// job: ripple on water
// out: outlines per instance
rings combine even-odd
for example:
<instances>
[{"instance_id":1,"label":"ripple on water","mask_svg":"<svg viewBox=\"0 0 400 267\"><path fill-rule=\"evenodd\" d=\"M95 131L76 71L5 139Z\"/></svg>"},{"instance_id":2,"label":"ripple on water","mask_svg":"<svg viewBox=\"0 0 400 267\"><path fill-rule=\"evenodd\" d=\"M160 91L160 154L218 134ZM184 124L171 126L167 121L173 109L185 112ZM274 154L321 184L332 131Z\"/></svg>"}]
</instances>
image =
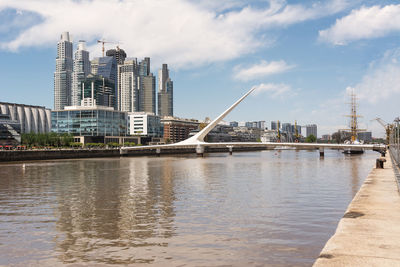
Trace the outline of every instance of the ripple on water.
<instances>
[{"instance_id":1,"label":"ripple on water","mask_svg":"<svg viewBox=\"0 0 400 267\"><path fill-rule=\"evenodd\" d=\"M235 153L231 156L224 154L211 154L204 158L188 156L177 157L169 156L157 158L152 157L64 160L27 163L1 164L0 172L0 265L31 265L52 266L63 263L86 264L92 265L115 264L119 265L134 264L205 266L216 265L251 266L268 265L277 266L309 266L317 256L327 240L333 233L347 206L372 168L377 154L368 152L359 157L346 157L337 151L325 151L325 158L321 160L317 151L262 151L264 152Z\"/></svg>"}]
</instances>

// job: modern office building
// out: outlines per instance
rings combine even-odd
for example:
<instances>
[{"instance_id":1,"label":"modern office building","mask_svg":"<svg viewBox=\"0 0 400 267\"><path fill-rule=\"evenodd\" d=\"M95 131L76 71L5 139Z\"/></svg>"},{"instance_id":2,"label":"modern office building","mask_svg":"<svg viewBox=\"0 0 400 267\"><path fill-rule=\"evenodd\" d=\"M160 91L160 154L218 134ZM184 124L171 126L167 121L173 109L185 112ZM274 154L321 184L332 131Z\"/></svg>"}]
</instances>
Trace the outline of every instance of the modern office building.
<instances>
[{"instance_id":1,"label":"modern office building","mask_svg":"<svg viewBox=\"0 0 400 267\"><path fill-rule=\"evenodd\" d=\"M150 114L145 112L137 112L133 113L128 113L128 135L137 135L149 137L163 137L163 129L161 124L160 117L154 114Z\"/></svg>"},{"instance_id":2,"label":"modern office building","mask_svg":"<svg viewBox=\"0 0 400 267\"><path fill-rule=\"evenodd\" d=\"M104 77L105 78L109 81L115 85L113 87L114 89L113 95L117 97L118 94L116 89L118 85L118 67L116 59L112 56L105 56L107 57L102 57L96 58L91 61L91 73L95 75ZM114 108L118 110L118 100L116 100L114 104L115 104Z\"/></svg>"},{"instance_id":3,"label":"modern office building","mask_svg":"<svg viewBox=\"0 0 400 267\"><path fill-rule=\"evenodd\" d=\"M89 74L81 85L82 89L81 97L80 102L86 98L90 98L94 100L94 104L96 105L115 108L115 90L114 88L115 84L102 76L95 75Z\"/></svg>"},{"instance_id":4,"label":"modern office building","mask_svg":"<svg viewBox=\"0 0 400 267\"><path fill-rule=\"evenodd\" d=\"M54 74L54 109L60 110L67 106L71 104L72 77L73 67L73 46L68 31L61 34L61 38L57 45L56 70Z\"/></svg>"},{"instance_id":5,"label":"modern office building","mask_svg":"<svg viewBox=\"0 0 400 267\"><path fill-rule=\"evenodd\" d=\"M15 121L20 124L20 133L46 133L50 132L51 128L51 110L41 106L37 106L18 104L12 103L0 102L0 114L8 116L10 121ZM5 118L3 115L3 119Z\"/></svg>"},{"instance_id":6,"label":"modern office building","mask_svg":"<svg viewBox=\"0 0 400 267\"><path fill-rule=\"evenodd\" d=\"M152 113L156 114L156 99L155 82L156 84L155 78L151 72L148 76L140 76L138 77L140 86L139 91L139 110L142 112Z\"/></svg>"},{"instance_id":7,"label":"modern office building","mask_svg":"<svg viewBox=\"0 0 400 267\"><path fill-rule=\"evenodd\" d=\"M138 75L141 76L146 76L150 75L150 58L148 57L146 57L139 63L138 68Z\"/></svg>"},{"instance_id":8,"label":"modern office building","mask_svg":"<svg viewBox=\"0 0 400 267\"><path fill-rule=\"evenodd\" d=\"M75 106L79 105L82 98L82 82L84 82L86 77L89 75L91 70L89 57L89 53L86 49L86 41L79 41L77 50L75 53L73 68L72 91L72 98L71 105Z\"/></svg>"},{"instance_id":9,"label":"modern office building","mask_svg":"<svg viewBox=\"0 0 400 267\"><path fill-rule=\"evenodd\" d=\"M159 70L158 75L158 115L162 117L167 116L173 116L173 83L169 76L169 71L167 65L168 64L163 64L161 69Z\"/></svg>"},{"instance_id":10,"label":"modern office building","mask_svg":"<svg viewBox=\"0 0 400 267\"><path fill-rule=\"evenodd\" d=\"M306 137L310 136L311 135L315 135L313 136L317 137L317 125L315 124L312 124L304 126L306 127Z\"/></svg>"},{"instance_id":11,"label":"modern office building","mask_svg":"<svg viewBox=\"0 0 400 267\"><path fill-rule=\"evenodd\" d=\"M118 65L124 64L124 62L127 56L124 50L117 47L117 49L111 49L106 51L106 56L111 57L113 57L116 61Z\"/></svg>"},{"instance_id":12,"label":"modern office building","mask_svg":"<svg viewBox=\"0 0 400 267\"><path fill-rule=\"evenodd\" d=\"M0 144L1 146L6 145L17 145L21 143L21 124L17 121L15 120L11 120L11 116L7 114L0 114Z\"/></svg>"},{"instance_id":13,"label":"modern office building","mask_svg":"<svg viewBox=\"0 0 400 267\"><path fill-rule=\"evenodd\" d=\"M115 58L111 56L105 56L107 57L102 57L94 58L91 62L91 73L95 75L101 76L113 82L117 81L117 62Z\"/></svg>"},{"instance_id":14,"label":"modern office building","mask_svg":"<svg viewBox=\"0 0 400 267\"><path fill-rule=\"evenodd\" d=\"M359 140L361 140L365 142L371 142L372 140L372 132L359 132L357 135Z\"/></svg>"},{"instance_id":15,"label":"modern office building","mask_svg":"<svg viewBox=\"0 0 400 267\"><path fill-rule=\"evenodd\" d=\"M168 142L174 143L185 140L189 137L189 133L194 130L197 130L200 124L200 122L196 120L184 119L173 117L162 117L161 119L161 123L163 126L164 131L164 135L163 136L165 141Z\"/></svg>"},{"instance_id":16,"label":"modern office building","mask_svg":"<svg viewBox=\"0 0 400 267\"><path fill-rule=\"evenodd\" d=\"M275 121L271 121L271 130L278 130L277 122Z\"/></svg>"},{"instance_id":17,"label":"modern office building","mask_svg":"<svg viewBox=\"0 0 400 267\"><path fill-rule=\"evenodd\" d=\"M114 110L114 108L95 105L89 105L85 106L66 106L64 110L56 110L51 112L51 131L58 133L69 133L75 136L85 136L102 137L98 140L104 142L104 136L126 136L127 118L127 113Z\"/></svg>"}]
</instances>

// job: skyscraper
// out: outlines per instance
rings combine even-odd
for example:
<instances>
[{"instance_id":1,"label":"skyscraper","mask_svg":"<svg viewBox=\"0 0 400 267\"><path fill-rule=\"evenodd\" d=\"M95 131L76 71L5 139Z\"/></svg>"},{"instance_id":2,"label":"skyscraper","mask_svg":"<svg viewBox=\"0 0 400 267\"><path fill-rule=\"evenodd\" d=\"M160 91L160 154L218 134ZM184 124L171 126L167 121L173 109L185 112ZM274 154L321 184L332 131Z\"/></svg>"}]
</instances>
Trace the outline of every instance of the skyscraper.
<instances>
[{"instance_id":1,"label":"skyscraper","mask_svg":"<svg viewBox=\"0 0 400 267\"><path fill-rule=\"evenodd\" d=\"M77 50L75 53L75 57L73 67L72 91L72 100L71 104L74 106L79 106L82 98L82 83L89 74L91 69L90 68L89 52L86 49L86 45L85 41L79 41Z\"/></svg>"},{"instance_id":2,"label":"skyscraper","mask_svg":"<svg viewBox=\"0 0 400 267\"><path fill-rule=\"evenodd\" d=\"M163 64L161 69L159 70L158 75L158 115L162 117L167 116L173 116L173 83L171 79L169 77L169 71L167 65L168 64Z\"/></svg>"},{"instance_id":3,"label":"skyscraper","mask_svg":"<svg viewBox=\"0 0 400 267\"><path fill-rule=\"evenodd\" d=\"M156 104L155 83L155 78L151 72L148 76L139 77L139 79L142 79L141 83L142 87L141 86L139 94L140 96L140 102L139 106L140 110L141 111L149 113L156 113L156 109L155 104Z\"/></svg>"},{"instance_id":4,"label":"skyscraper","mask_svg":"<svg viewBox=\"0 0 400 267\"><path fill-rule=\"evenodd\" d=\"M127 55L126 54L124 50L117 47L117 49L111 49L106 51L106 56L110 56L116 59L117 64L119 65L123 64L125 60Z\"/></svg>"},{"instance_id":5,"label":"skyscraper","mask_svg":"<svg viewBox=\"0 0 400 267\"><path fill-rule=\"evenodd\" d=\"M73 68L73 45L70 39L69 32L65 32L61 34L61 38L57 45L56 70L54 74L54 110L62 110L65 106L69 106L71 103L72 74Z\"/></svg>"},{"instance_id":6,"label":"skyscraper","mask_svg":"<svg viewBox=\"0 0 400 267\"><path fill-rule=\"evenodd\" d=\"M151 72L150 74L150 58L146 57L138 65L137 58L129 58L122 64L118 66L118 97L120 98L118 105L119 110L129 112L139 112L156 113L155 106L156 99L155 90L155 78Z\"/></svg>"},{"instance_id":7,"label":"skyscraper","mask_svg":"<svg viewBox=\"0 0 400 267\"><path fill-rule=\"evenodd\" d=\"M139 76L148 76L150 73L150 59L149 57L145 57L139 64L139 67L138 72Z\"/></svg>"},{"instance_id":8,"label":"skyscraper","mask_svg":"<svg viewBox=\"0 0 400 267\"><path fill-rule=\"evenodd\" d=\"M118 108L120 111L131 112L139 112L139 99L138 76L138 64L136 58L128 58L123 64L118 66Z\"/></svg>"},{"instance_id":9,"label":"skyscraper","mask_svg":"<svg viewBox=\"0 0 400 267\"><path fill-rule=\"evenodd\" d=\"M111 56L105 56L107 57L102 57L96 58L91 61L91 73L95 75L100 76L107 79L109 81L114 84L113 89L113 95L115 96L119 95L117 93L118 79L117 62L115 58ZM118 110L118 99L116 99L114 108Z\"/></svg>"},{"instance_id":10,"label":"skyscraper","mask_svg":"<svg viewBox=\"0 0 400 267\"><path fill-rule=\"evenodd\" d=\"M89 74L86 78L82 85L82 99L87 99L89 98L92 104L110 107L115 107L114 83L110 81L110 80L98 75Z\"/></svg>"}]
</instances>

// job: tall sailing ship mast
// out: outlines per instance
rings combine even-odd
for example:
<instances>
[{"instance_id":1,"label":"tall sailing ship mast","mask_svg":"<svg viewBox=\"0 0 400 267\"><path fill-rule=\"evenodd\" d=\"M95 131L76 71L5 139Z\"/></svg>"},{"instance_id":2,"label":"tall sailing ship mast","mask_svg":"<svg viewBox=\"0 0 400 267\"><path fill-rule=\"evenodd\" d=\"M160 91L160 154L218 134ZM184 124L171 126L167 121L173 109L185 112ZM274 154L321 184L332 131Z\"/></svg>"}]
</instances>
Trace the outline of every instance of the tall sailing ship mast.
<instances>
[{"instance_id":1,"label":"tall sailing ship mast","mask_svg":"<svg viewBox=\"0 0 400 267\"><path fill-rule=\"evenodd\" d=\"M344 131L349 131L351 135L351 144L360 144L360 142L358 139L358 133L366 131L366 129L359 129L358 126L358 118L363 117L359 115L357 115L357 99L353 88L350 94L351 100L350 104L351 108L351 112L349 115L345 115L346 117L350 117L350 129L344 129ZM349 154L354 154L363 153L363 149L348 149L344 151L344 153Z\"/></svg>"},{"instance_id":2,"label":"tall sailing ship mast","mask_svg":"<svg viewBox=\"0 0 400 267\"><path fill-rule=\"evenodd\" d=\"M354 90L353 88L350 94L351 100L350 106L351 104L351 114L349 115L345 115L346 117L350 117L350 129L347 129L347 131L350 131L351 135L351 142L353 143L358 139L357 137L359 132L367 131L364 129L359 129L358 126L358 122L357 118L361 117L363 116L357 115L357 104L356 100L357 100L356 96L354 92Z\"/></svg>"}]
</instances>

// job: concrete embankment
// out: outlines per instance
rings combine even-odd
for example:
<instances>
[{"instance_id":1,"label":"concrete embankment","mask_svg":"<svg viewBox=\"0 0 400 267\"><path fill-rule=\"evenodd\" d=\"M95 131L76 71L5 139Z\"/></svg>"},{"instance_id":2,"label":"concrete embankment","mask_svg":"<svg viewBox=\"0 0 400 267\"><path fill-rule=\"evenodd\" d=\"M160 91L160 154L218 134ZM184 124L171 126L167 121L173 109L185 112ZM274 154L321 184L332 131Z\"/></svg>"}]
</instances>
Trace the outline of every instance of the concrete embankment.
<instances>
[{"instance_id":1,"label":"concrete embankment","mask_svg":"<svg viewBox=\"0 0 400 267\"><path fill-rule=\"evenodd\" d=\"M385 169L373 169L356 195L338 225L336 232L326 244L313 266L317 267L324 266L400 266L400 197L398 189L394 166L393 167L390 155L386 155Z\"/></svg>"},{"instance_id":2,"label":"concrete embankment","mask_svg":"<svg viewBox=\"0 0 400 267\"><path fill-rule=\"evenodd\" d=\"M36 150L14 151L0 151L0 162L15 161L43 160L58 159L85 158L111 157L119 157L120 153L119 149L93 149L89 150L71 149L65 149L61 150Z\"/></svg>"},{"instance_id":3,"label":"concrete embankment","mask_svg":"<svg viewBox=\"0 0 400 267\"><path fill-rule=\"evenodd\" d=\"M60 159L87 158L112 157L129 156L154 156L158 155L155 149L132 150L127 154L121 155L119 149L63 149L59 150L34 150L12 151L0 151L0 162L17 161L43 160ZM197 154L195 149L162 149L159 155ZM206 148L204 153L229 152L228 148ZM264 149L248 147L250 148L235 148L233 152L254 151L262 150Z\"/></svg>"}]
</instances>

